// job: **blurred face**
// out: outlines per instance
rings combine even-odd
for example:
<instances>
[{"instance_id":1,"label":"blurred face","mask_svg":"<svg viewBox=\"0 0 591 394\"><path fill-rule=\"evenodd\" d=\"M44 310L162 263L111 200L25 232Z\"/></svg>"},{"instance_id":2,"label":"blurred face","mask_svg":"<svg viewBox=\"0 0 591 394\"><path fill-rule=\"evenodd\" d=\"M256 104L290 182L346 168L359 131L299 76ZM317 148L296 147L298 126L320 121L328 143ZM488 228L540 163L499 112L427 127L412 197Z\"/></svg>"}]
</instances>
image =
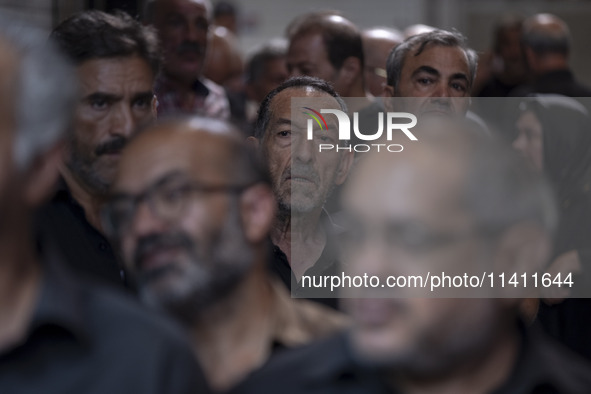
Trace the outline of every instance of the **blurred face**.
<instances>
[{"instance_id":1,"label":"blurred face","mask_svg":"<svg viewBox=\"0 0 591 394\"><path fill-rule=\"evenodd\" d=\"M458 190L462 190L464 174L461 160L440 155L427 156L412 151L412 155L396 158L373 155L361 162L345 193L344 207L348 217L351 235L344 244L344 265L349 266L351 275L377 275L384 284L388 275L424 275L428 272L452 272L458 269L458 264L475 266L483 256L482 241L476 234L474 221L461 202ZM423 373L445 370L456 360L481 348L489 339L497 317L497 300L433 298L392 298L394 290L379 288L361 288L353 295L359 298L346 299L348 311L354 320L352 339L357 355L371 363L384 364L406 372Z\"/></svg>"},{"instance_id":2,"label":"blurred face","mask_svg":"<svg viewBox=\"0 0 591 394\"><path fill-rule=\"evenodd\" d=\"M327 197L335 186L344 182L352 161L352 153L334 150L319 152L318 143L338 145L338 124L335 116L326 116L328 131L315 133L313 140L307 140L307 121L310 117L297 110L296 118L292 118L291 97L307 97L314 98L315 110L326 109L341 109L336 100L327 94L297 88L284 90L275 96L270 105L270 119L262 144L263 152L268 162L275 194L281 211L296 213L308 213L322 208Z\"/></svg>"},{"instance_id":3,"label":"blurred face","mask_svg":"<svg viewBox=\"0 0 591 394\"><path fill-rule=\"evenodd\" d=\"M93 193L104 194L112 183L120 157L121 150L139 126L155 119L155 98L153 92L154 75L147 62L136 56L95 59L83 63L77 68L82 92L82 97L76 108L74 123L74 133L70 146L70 155L66 161L66 165L79 182Z\"/></svg>"},{"instance_id":4,"label":"blurred face","mask_svg":"<svg viewBox=\"0 0 591 394\"><path fill-rule=\"evenodd\" d=\"M415 97L420 99L404 101L406 106L405 111L415 114L451 115L464 115L467 111L470 100L462 99L470 96L470 75L468 61L465 53L461 48L431 45L427 45L418 57L413 55L416 50L411 50L407 55L403 63L398 88L388 87L390 94L394 97Z\"/></svg>"},{"instance_id":5,"label":"blurred face","mask_svg":"<svg viewBox=\"0 0 591 394\"><path fill-rule=\"evenodd\" d=\"M154 133L145 136L125 152L109 208L119 223L116 237L126 266L137 281L141 298L148 304L157 308L167 310L182 320L191 321L203 308L225 296L240 282L253 262L252 249L246 241L241 225L239 207L239 194L228 191L229 180L223 162L232 160L227 146L211 135L192 131L177 133Z\"/></svg>"},{"instance_id":6,"label":"blurred face","mask_svg":"<svg viewBox=\"0 0 591 394\"><path fill-rule=\"evenodd\" d=\"M205 2L200 0L158 0L155 5L154 14L154 25L158 31L164 55L164 70L171 78L190 83L196 80L202 71L208 40L209 21Z\"/></svg>"},{"instance_id":7,"label":"blurred face","mask_svg":"<svg viewBox=\"0 0 591 394\"><path fill-rule=\"evenodd\" d=\"M520 152L536 170L541 171L543 170L543 134L542 125L532 111L525 111L519 118L516 124L517 132L517 137L513 143L513 148Z\"/></svg>"},{"instance_id":8,"label":"blurred face","mask_svg":"<svg viewBox=\"0 0 591 394\"><path fill-rule=\"evenodd\" d=\"M14 143L15 122L13 100L14 102L14 90L13 81L17 65L13 56L8 53L9 49L0 41L0 76L0 217L2 217L2 223L0 223L0 233L2 233L10 227L12 227L12 223L7 223L7 218L14 207L9 196L14 192L15 187L11 185L10 179L14 177L15 172L12 152Z\"/></svg>"},{"instance_id":9,"label":"blurred face","mask_svg":"<svg viewBox=\"0 0 591 394\"><path fill-rule=\"evenodd\" d=\"M340 78L340 72L332 66L329 60L327 50L323 41L322 35L317 33L300 36L290 42L287 57L287 68L290 77L299 76L310 76L319 78L332 83L334 88L337 92L341 92L342 88Z\"/></svg>"},{"instance_id":10,"label":"blurred face","mask_svg":"<svg viewBox=\"0 0 591 394\"><path fill-rule=\"evenodd\" d=\"M382 96L384 88L386 84L386 65L387 59L391 51L399 42L387 39L365 38L364 41L365 68L364 72L365 84L370 93L375 96Z\"/></svg>"},{"instance_id":11,"label":"blurred face","mask_svg":"<svg viewBox=\"0 0 591 394\"><path fill-rule=\"evenodd\" d=\"M521 43L521 30L517 28L512 28L503 30L500 35L499 40L498 55L503 59L504 72L512 76L522 76L525 71L525 59Z\"/></svg>"},{"instance_id":12,"label":"blurred face","mask_svg":"<svg viewBox=\"0 0 591 394\"><path fill-rule=\"evenodd\" d=\"M258 102L262 102L268 93L269 93L287 79L289 75L287 71L286 62L284 57L268 60L265 64L265 70L256 81L253 81L247 88L247 92L252 99Z\"/></svg>"}]
</instances>

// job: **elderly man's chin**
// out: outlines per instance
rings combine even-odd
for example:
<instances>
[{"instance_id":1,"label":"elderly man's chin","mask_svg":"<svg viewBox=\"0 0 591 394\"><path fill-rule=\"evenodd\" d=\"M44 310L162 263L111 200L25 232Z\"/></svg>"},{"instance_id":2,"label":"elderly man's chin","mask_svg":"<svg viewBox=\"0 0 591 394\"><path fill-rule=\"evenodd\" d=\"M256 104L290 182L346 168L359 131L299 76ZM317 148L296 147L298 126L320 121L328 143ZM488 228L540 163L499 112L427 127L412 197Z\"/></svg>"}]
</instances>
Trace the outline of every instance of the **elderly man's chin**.
<instances>
[{"instance_id":1,"label":"elderly man's chin","mask_svg":"<svg viewBox=\"0 0 591 394\"><path fill-rule=\"evenodd\" d=\"M353 330L350 337L352 349L357 359L363 364L374 366L391 366L399 363L401 358L404 358L407 351L407 342L403 340L401 336L397 335L392 327L384 327L380 328L373 327L371 328L362 328L358 327Z\"/></svg>"}]
</instances>

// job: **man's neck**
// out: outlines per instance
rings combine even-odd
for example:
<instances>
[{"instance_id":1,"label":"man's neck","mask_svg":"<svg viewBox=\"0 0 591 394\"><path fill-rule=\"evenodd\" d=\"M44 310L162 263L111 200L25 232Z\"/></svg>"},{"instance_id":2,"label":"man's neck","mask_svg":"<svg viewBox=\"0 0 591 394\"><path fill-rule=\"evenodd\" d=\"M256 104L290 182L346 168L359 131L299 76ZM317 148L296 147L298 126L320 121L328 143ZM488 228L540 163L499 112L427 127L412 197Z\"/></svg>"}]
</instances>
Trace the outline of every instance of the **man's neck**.
<instances>
[{"instance_id":1,"label":"man's neck","mask_svg":"<svg viewBox=\"0 0 591 394\"><path fill-rule=\"evenodd\" d=\"M87 221L96 229L102 232L102 228L100 220L100 210L104 203L106 196L96 196L80 183L67 167L63 166L60 172L74 200L83 208Z\"/></svg>"},{"instance_id":2,"label":"man's neck","mask_svg":"<svg viewBox=\"0 0 591 394\"><path fill-rule=\"evenodd\" d=\"M325 229L321 222L322 207L308 213L304 213L280 214L276 223L271 232L271 240L276 245L286 254L289 263L298 281L308 268L314 265L322 253L326 244L327 236Z\"/></svg>"},{"instance_id":3,"label":"man's neck","mask_svg":"<svg viewBox=\"0 0 591 394\"><path fill-rule=\"evenodd\" d=\"M35 260L34 245L23 242L28 237L19 237L14 236L10 239L0 241L0 254L2 260L0 264L0 350L9 348L19 342L25 334L36 304L40 285L41 273L40 267ZM19 231L14 234L21 234Z\"/></svg>"},{"instance_id":4,"label":"man's neck","mask_svg":"<svg viewBox=\"0 0 591 394\"><path fill-rule=\"evenodd\" d=\"M398 379L397 384L405 393L414 394L460 394L464 393L483 394L488 393L499 387L508 379L518 357L520 342L518 329L516 328L501 336L485 351L478 356L466 361L452 372L444 375L437 379L429 380L418 378Z\"/></svg>"},{"instance_id":5,"label":"man's neck","mask_svg":"<svg viewBox=\"0 0 591 394\"><path fill-rule=\"evenodd\" d=\"M172 90L182 97L193 95L193 97L195 93L193 87L194 83L196 82L198 78L191 80L180 78L171 74L165 73L164 76L165 80L165 84L168 89Z\"/></svg>"},{"instance_id":6,"label":"man's neck","mask_svg":"<svg viewBox=\"0 0 591 394\"><path fill-rule=\"evenodd\" d=\"M541 76L548 73L556 71L568 70L569 68L567 59L560 55L547 55L540 58L536 65L535 73L539 76Z\"/></svg>"},{"instance_id":7,"label":"man's neck","mask_svg":"<svg viewBox=\"0 0 591 394\"><path fill-rule=\"evenodd\" d=\"M194 346L201 364L212 387L217 391L225 391L240 381L251 372L262 365L269 357L272 345L274 325L272 317L273 300L271 296L271 287L263 264L259 263L256 268L232 294L210 306L203 312L195 322L191 331Z\"/></svg>"}]
</instances>

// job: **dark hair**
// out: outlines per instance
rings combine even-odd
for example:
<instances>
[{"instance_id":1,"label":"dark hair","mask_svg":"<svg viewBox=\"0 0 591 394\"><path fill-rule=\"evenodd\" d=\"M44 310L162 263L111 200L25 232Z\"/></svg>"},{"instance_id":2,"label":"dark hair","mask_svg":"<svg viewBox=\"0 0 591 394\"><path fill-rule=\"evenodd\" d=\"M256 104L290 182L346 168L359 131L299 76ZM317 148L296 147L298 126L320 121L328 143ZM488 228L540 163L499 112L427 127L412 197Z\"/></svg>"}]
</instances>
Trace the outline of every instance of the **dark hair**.
<instances>
[{"instance_id":1,"label":"dark hair","mask_svg":"<svg viewBox=\"0 0 591 394\"><path fill-rule=\"evenodd\" d=\"M286 30L286 35L290 41L309 34L321 34L327 53L329 61L334 68L338 70L342 67L345 60L349 57L354 57L360 59L362 69L364 65L364 58L361 34L359 30L353 23L334 12L326 11L301 15L293 21L292 21Z\"/></svg>"},{"instance_id":2,"label":"dark hair","mask_svg":"<svg viewBox=\"0 0 591 394\"><path fill-rule=\"evenodd\" d=\"M523 18L519 15L515 15L509 14L504 16L496 22L493 32L493 41L492 45L495 52L499 54L500 48L501 49L503 37L505 32L513 30L519 30L521 33L523 26Z\"/></svg>"},{"instance_id":3,"label":"dark hair","mask_svg":"<svg viewBox=\"0 0 591 394\"><path fill-rule=\"evenodd\" d=\"M414 51L413 55L418 56L423 52L427 45L443 46L450 47L458 47L463 50L466 55L470 72L469 79L470 86L472 86L476 73L478 56L474 51L467 46L466 39L462 34L456 31L437 30L409 37L402 43L393 49L388 58L386 67L387 71L387 83L396 89L400 81L401 73L405 60L411 51Z\"/></svg>"},{"instance_id":4,"label":"dark hair","mask_svg":"<svg viewBox=\"0 0 591 394\"><path fill-rule=\"evenodd\" d=\"M253 53L246 66L245 71L245 83L251 83L257 81L266 71L266 67L267 63L273 60L283 58L286 56L287 48L287 43L282 40L271 40Z\"/></svg>"},{"instance_id":5,"label":"dark hair","mask_svg":"<svg viewBox=\"0 0 591 394\"><path fill-rule=\"evenodd\" d=\"M544 29L534 28L529 28L526 23L522 37L522 44L530 49L535 53L539 55L545 54L556 53L564 55L568 55L570 50L570 35L566 26L564 26L562 31L558 32L550 31L545 31Z\"/></svg>"},{"instance_id":6,"label":"dark hair","mask_svg":"<svg viewBox=\"0 0 591 394\"><path fill-rule=\"evenodd\" d=\"M284 90L292 88L297 88L301 89L306 88L311 88L320 92L324 92L333 97L334 97L341 107L342 111L347 112L347 108L346 105L342 99L331 86L330 84L323 80L318 78L306 76L292 77L270 92L261 103L255 125L255 130L254 134L255 138L261 140L263 139L271 117L270 108L271 103L275 96Z\"/></svg>"},{"instance_id":7,"label":"dark hair","mask_svg":"<svg viewBox=\"0 0 591 394\"><path fill-rule=\"evenodd\" d=\"M227 1L220 1L214 6L213 10L213 14L214 18L225 15L234 15L238 14L236 6L232 3Z\"/></svg>"},{"instance_id":8,"label":"dark hair","mask_svg":"<svg viewBox=\"0 0 591 394\"><path fill-rule=\"evenodd\" d=\"M61 22L52 32L50 37L74 63L78 65L88 60L102 58L108 58L137 55L147 62L156 76L161 64L161 57L156 32L152 27L144 26L124 12L119 11L114 14L108 14L101 11L91 10L78 13Z\"/></svg>"}]
</instances>

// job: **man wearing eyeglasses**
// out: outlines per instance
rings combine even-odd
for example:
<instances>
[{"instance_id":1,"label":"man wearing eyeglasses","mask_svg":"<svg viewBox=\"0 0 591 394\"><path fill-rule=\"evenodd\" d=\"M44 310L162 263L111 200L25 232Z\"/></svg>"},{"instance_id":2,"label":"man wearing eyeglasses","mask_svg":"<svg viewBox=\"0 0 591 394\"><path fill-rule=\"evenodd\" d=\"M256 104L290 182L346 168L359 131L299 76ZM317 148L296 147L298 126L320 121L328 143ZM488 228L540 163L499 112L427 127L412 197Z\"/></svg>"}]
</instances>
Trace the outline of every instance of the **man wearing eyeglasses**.
<instances>
[{"instance_id":1,"label":"man wearing eyeglasses","mask_svg":"<svg viewBox=\"0 0 591 394\"><path fill-rule=\"evenodd\" d=\"M267 262L270 255L268 237L275 215L276 204L266 170L259 164L246 146L240 133L224 122L202 118L191 118L186 120L170 121L153 126L132 141L123 154L110 201L103 211L104 227L117 245L127 268L137 283L140 297L146 304L169 313L182 323L190 331L196 351L212 387L217 390L228 389L264 363L278 350L298 346L342 327L344 318L335 312L304 300L291 300L284 286L269 277Z\"/></svg>"}]
</instances>

